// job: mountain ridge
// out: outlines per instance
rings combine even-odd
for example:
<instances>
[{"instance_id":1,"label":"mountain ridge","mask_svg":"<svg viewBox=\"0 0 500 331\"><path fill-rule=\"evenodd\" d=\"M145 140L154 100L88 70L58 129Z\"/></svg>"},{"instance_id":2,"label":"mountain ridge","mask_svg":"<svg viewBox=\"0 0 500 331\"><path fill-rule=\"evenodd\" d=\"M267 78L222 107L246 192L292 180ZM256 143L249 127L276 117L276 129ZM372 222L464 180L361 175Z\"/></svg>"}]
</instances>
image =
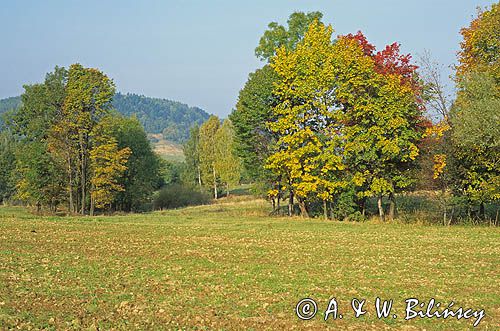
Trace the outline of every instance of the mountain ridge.
<instances>
[{"instance_id":1,"label":"mountain ridge","mask_svg":"<svg viewBox=\"0 0 500 331\"><path fill-rule=\"evenodd\" d=\"M162 134L163 138L180 144L189 138L189 129L195 125L200 125L209 118L209 114L201 108L194 106L190 106L184 103L163 98L153 97L149 97L133 93L124 93L117 92L113 98L113 106L118 112L127 117L135 115L141 123L148 134ZM9 110L18 108L21 104L21 96L0 99L0 116Z\"/></svg>"}]
</instances>

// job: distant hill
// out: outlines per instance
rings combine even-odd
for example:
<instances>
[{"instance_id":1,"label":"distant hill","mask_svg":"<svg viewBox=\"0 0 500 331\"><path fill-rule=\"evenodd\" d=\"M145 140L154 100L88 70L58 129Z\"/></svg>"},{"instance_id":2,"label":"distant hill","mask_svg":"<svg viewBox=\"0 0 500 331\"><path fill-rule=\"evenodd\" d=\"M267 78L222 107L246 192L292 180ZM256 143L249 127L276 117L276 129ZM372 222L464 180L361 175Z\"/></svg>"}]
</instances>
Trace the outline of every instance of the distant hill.
<instances>
[{"instance_id":1,"label":"distant hill","mask_svg":"<svg viewBox=\"0 0 500 331\"><path fill-rule=\"evenodd\" d=\"M19 96L15 96L17 97L11 97L4 99L0 99L0 116L9 110L14 109L19 107L21 103L21 97Z\"/></svg>"},{"instance_id":2,"label":"distant hill","mask_svg":"<svg viewBox=\"0 0 500 331\"><path fill-rule=\"evenodd\" d=\"M189 129L196 124L200 124L207 120L210 115L198 107L191 107L182 103L165 99L153 98L135 94L124 94L118 93L114 96L113 105L121 114L128 116L135 115L145 128L145 131L151 134L162 134L164 139L179 143L184 142L189 136ZM11 109L19 107L22 99L18 96L0 100L0 115Z\"/></svg>"},{"instance_id":3,"label":"distant hill","mask_svg":"<svg viewBox=\"0 0 500 331\"><path fill-rule=\"evenodd\" d=\"M126 116L130 116L135 114L144 127L146 132L154 134L162 133L164 138L176 142L184 142L189 136L189 129L196 124L201 124L208 119L209 114L197 107L189 107L188 105L178 102L164 99L147 97L134 94L125 94L117 93L113 100L114 107L121 113Z\"/></svg>"}]
</instances>

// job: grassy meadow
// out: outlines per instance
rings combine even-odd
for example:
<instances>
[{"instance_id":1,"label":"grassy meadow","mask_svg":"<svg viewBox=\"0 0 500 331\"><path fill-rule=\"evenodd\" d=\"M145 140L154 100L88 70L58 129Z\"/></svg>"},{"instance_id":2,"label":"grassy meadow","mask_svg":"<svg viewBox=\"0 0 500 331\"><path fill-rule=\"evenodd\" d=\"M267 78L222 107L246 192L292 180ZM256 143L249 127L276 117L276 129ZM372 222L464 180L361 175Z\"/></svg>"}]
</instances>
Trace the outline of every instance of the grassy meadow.
<instances>
[{"instance_id":1,"label":"grassy meadow","mask_svg":"<svg viewBox=\"0 0 500 331\"><path fill-rule=\"evenodd\" d=\"M445 305L452 301L464 308L485 309L486 315L478 329L499 330L500 317L500 228L484 226L443 226L342 222L311 219L268 217L269 207L266 202L245 197L235 197L214 205L135 215L84 217L38 216L16 207L0 207L0 329L142 329L226 329L336 329L377 330L393 328L439 330L472 329L473 320L416 319L404 321L404 299L414 297L426 302L433 298ZM304 297L314 298L319 306L318 316L308 321L299 320L293 311L297 302ZM373 303L376 297L394 300L394 311L399 318L377 319ZM323 321L323 314L331 297L337 298L343 319ZM350 303L351 298L367 298L367 315L354 319Z\"/></svg>"}]
</instances>

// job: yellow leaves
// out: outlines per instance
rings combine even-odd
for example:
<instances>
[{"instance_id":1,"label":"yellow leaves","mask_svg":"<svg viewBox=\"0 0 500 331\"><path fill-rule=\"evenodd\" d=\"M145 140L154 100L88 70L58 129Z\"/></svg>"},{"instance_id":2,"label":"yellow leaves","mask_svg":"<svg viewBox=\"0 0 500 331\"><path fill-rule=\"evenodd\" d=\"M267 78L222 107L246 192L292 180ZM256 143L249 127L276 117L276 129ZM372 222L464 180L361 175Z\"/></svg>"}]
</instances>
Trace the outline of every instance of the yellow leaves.
<instances>
[{"instance_id":1,"label":"yellow leaves","mask_svg":"<svg viewBox=\"0 0 500 331\"><path fill-rule=\"evenodd\" d=\"M443 137L444 133L450 129L450 125L448 124L447 119L444 119L444 120L438 123L437 124L427 128L426 129L423 135L423 138L432 138L437 140L438 139Z\"/></svg>"},{"instance_id":2,"label":"yellow leaves","mask_svg":"<svg viewBox=\"0 0 500 331\"><path fill-rule=\"evenodd\" d=\"M397 145L397 140L393 139L394 140L390 140L383 138L377 143L377 147L381 150L383 154L396 155L400 154L401 148Z\"/></svg>"},{"instance_id":3,"label":"yellow leaves","mask_svg":"<svg viewBox=\"0 0 500 331\"><path fill-rule=\"evenodd\" d=\"M403 82L400 74L385 74L378 72L374 58L366 54L357 41L351 38L341 37L332 43L331 39L332 29L316 22L310 28L295 50L279 49L272 61L272 67L279 76L274 92L279 101L273 110L274 120L268 127L279 137L275 146L276 152L267 159L267 168L289 181L296 194L301 197L315 196L323 200L329 200L338 188L344 175L341 171L347 169L351 175L359 171L363 174L354 178L355 186L371 187L372 192L386 192L393 189L394 182L387 179L404 176L398 171L417 157L419 151L416 143L421 136L416 127L420 113L417 101L417 93L411 85ZM371 174L363 173L367 168Z\"/></svg>"},{"instance_id":4,"label":"yellow leaves","mask_svg":"<svg viewBox=\"0 0 500 331\"><path fill-rule=\"evenodd\" d=\"M407 122L404 118L400 117L392 117L388 122L388 127L392 129L396 129L407 124Z\"/></svg>"},{"instance_id":5,"label":"yellow leaves","mask_svg":"<svg viewBox=\"0 0 500 331\"><path fill-rule=\"evenodd\" d=\"M272 190L268 190L268 197L273 198L278 196L279 192L277 189L270 189Z\"/></svg>"},{"instance_id":6,"label":"yellow leaves","mask_svg":"<svg viewBox=\"0 0 500 331\"><path fill-rule=\"evenodd\" d=\"M393 190L392 186L387 180L383 178L379 178L375 177L372 181L370 187L370 191L371 189L372 193L377 194L388 192Z\"/></svg>"},{"instance_id":7,"label":"yellow leaves","mask_svg":"<svg viewBox=\"0 0 500 331\"><path fill-rule=\"evenodd\" d=\"M29 181L24 178L23 178L17 182L16 187L16 198L17 198L22 201L28 201L32 198L29 189Z\"/></svg>"},{"instance_id":8,"label":"yellow leaves","mask_svg":"<svg viewBox=\"0 0 500 331\"><path fill-rule=\"evenodd\" d=\"M104 208L112 202L117 192L125 190L118 182L119 179L127 169L126 163L132 152L129 147L118 150L118 145L115 139L110 136L105 135L99 137L100 144L96 145L90 152L91 167L92 171L91 186L91 197L94 201L96 208Z\"/></svg>"},{"instance_id":9,"label":"yellow leaves","mask_svg":"<svg viewBox=\"0 0 500 331\"><path fill-rule=\"evenodd\" d=\"M446 165L446 155L444 154L436 154L433 159L434 161L433 169L434 169L433 179L437 179L443 172Z\"/></svg>"},{"instance_id":10,"label":"yellow leaves","mask_svg":"<svg viewBox=\"0 0 500 331\"><path fill-rule=\"evenodd\" d=\"M275 94L284 100L293 100L293 98L306 98L308 103L321 86L328 87L330 82L334 77L331 68L333 53L333 48L331 41L332 27L326 27L317 21L311 25L302 42L298 44L295 51L288 51L283 47L277 51L276 55L272 58L271 65L275 72L280 76L280 80L275 84ZM290 107L294 102L289 103Z\"/></svg>"},{"instance_id":11,"label":"yellow leaves","mask_svg":"<svg viewBox=\"0 0 500 331\"><path fill-rule=\"evenodd\" d=\"M268 158L266 168L270 169L277 174L284 174L288 179L292 188L297 196L305 197L318 191L320 186L324 189L326 185L321 179L342 166L333 163L341 160L332 154L332 158L324 158L335 149L327 149L324 142L319 138L324 131L335 132L332 128L325 126L324 119L329 114L332 103L331 88L335 78L335 74L332 68L334 61L334 47L331 40L333 29L317 22L310 25L302 41L297 46L295 50L288 51L283 47L276 52L276 56L272 58L271 65L280 78L275 85L274 93L280 101L273 110L277 120L269 125L270 130L279 134L279 139L276 145L278 150Z\"/></svg>"},{"instance_id":12,"label":"yellow leaves","mask_svg":"<svg viewBox=\"0 0 500 331\"><path fill-rule=\"evenodd\" d=\"M353 177L352 180L353 184L357 186L362 186L366 181L369 174L368 172L362 173L356 172Z\"/></svg>"},{"instance_id":13,"label":"yellow leaves","mask_svg":"<svg viewBox=\"0 0 500 331\"><path fill-rule=\"evenodd\" d=\"M419 154L419 150L418 148L415 144L411 144L409 148L410 152L409 154L409 158L414 161Z\"/></svg>"}]
</instances>

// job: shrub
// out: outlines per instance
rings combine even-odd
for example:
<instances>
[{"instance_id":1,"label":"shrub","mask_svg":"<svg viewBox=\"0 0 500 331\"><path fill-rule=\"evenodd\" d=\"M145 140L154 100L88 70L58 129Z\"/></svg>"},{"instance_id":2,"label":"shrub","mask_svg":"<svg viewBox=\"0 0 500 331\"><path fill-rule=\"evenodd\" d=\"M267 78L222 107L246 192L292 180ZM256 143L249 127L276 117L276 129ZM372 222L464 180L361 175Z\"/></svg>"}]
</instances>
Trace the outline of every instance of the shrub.
<instances>
[{"instance_id":1,"label":"shrub","mask_svg":"<svg viewBox=\"0 0 500 331\"><path fill-rule=\"evenodd\" d=\"M360 221L364 220L363 216L360 211L357 210L358 206L356 202L356 192L353 188L349 188L344 191L335 199L332 210L332 216L334 219L341 220Z\"/></svg>"},{"instance_id":2,"label":"shrub","mask_svg":"<svg viewBox=\"0 0 500 331\"><path fill-rule=\"evenodd\" d=\"M179 184L174 184L167 186L160 190L154 200L153 204L153 208L156 210L170 209L188 206L193 205L199 205L208 203L210 199L208 195L190 187Z\"/></svg>"}]
</instances>

